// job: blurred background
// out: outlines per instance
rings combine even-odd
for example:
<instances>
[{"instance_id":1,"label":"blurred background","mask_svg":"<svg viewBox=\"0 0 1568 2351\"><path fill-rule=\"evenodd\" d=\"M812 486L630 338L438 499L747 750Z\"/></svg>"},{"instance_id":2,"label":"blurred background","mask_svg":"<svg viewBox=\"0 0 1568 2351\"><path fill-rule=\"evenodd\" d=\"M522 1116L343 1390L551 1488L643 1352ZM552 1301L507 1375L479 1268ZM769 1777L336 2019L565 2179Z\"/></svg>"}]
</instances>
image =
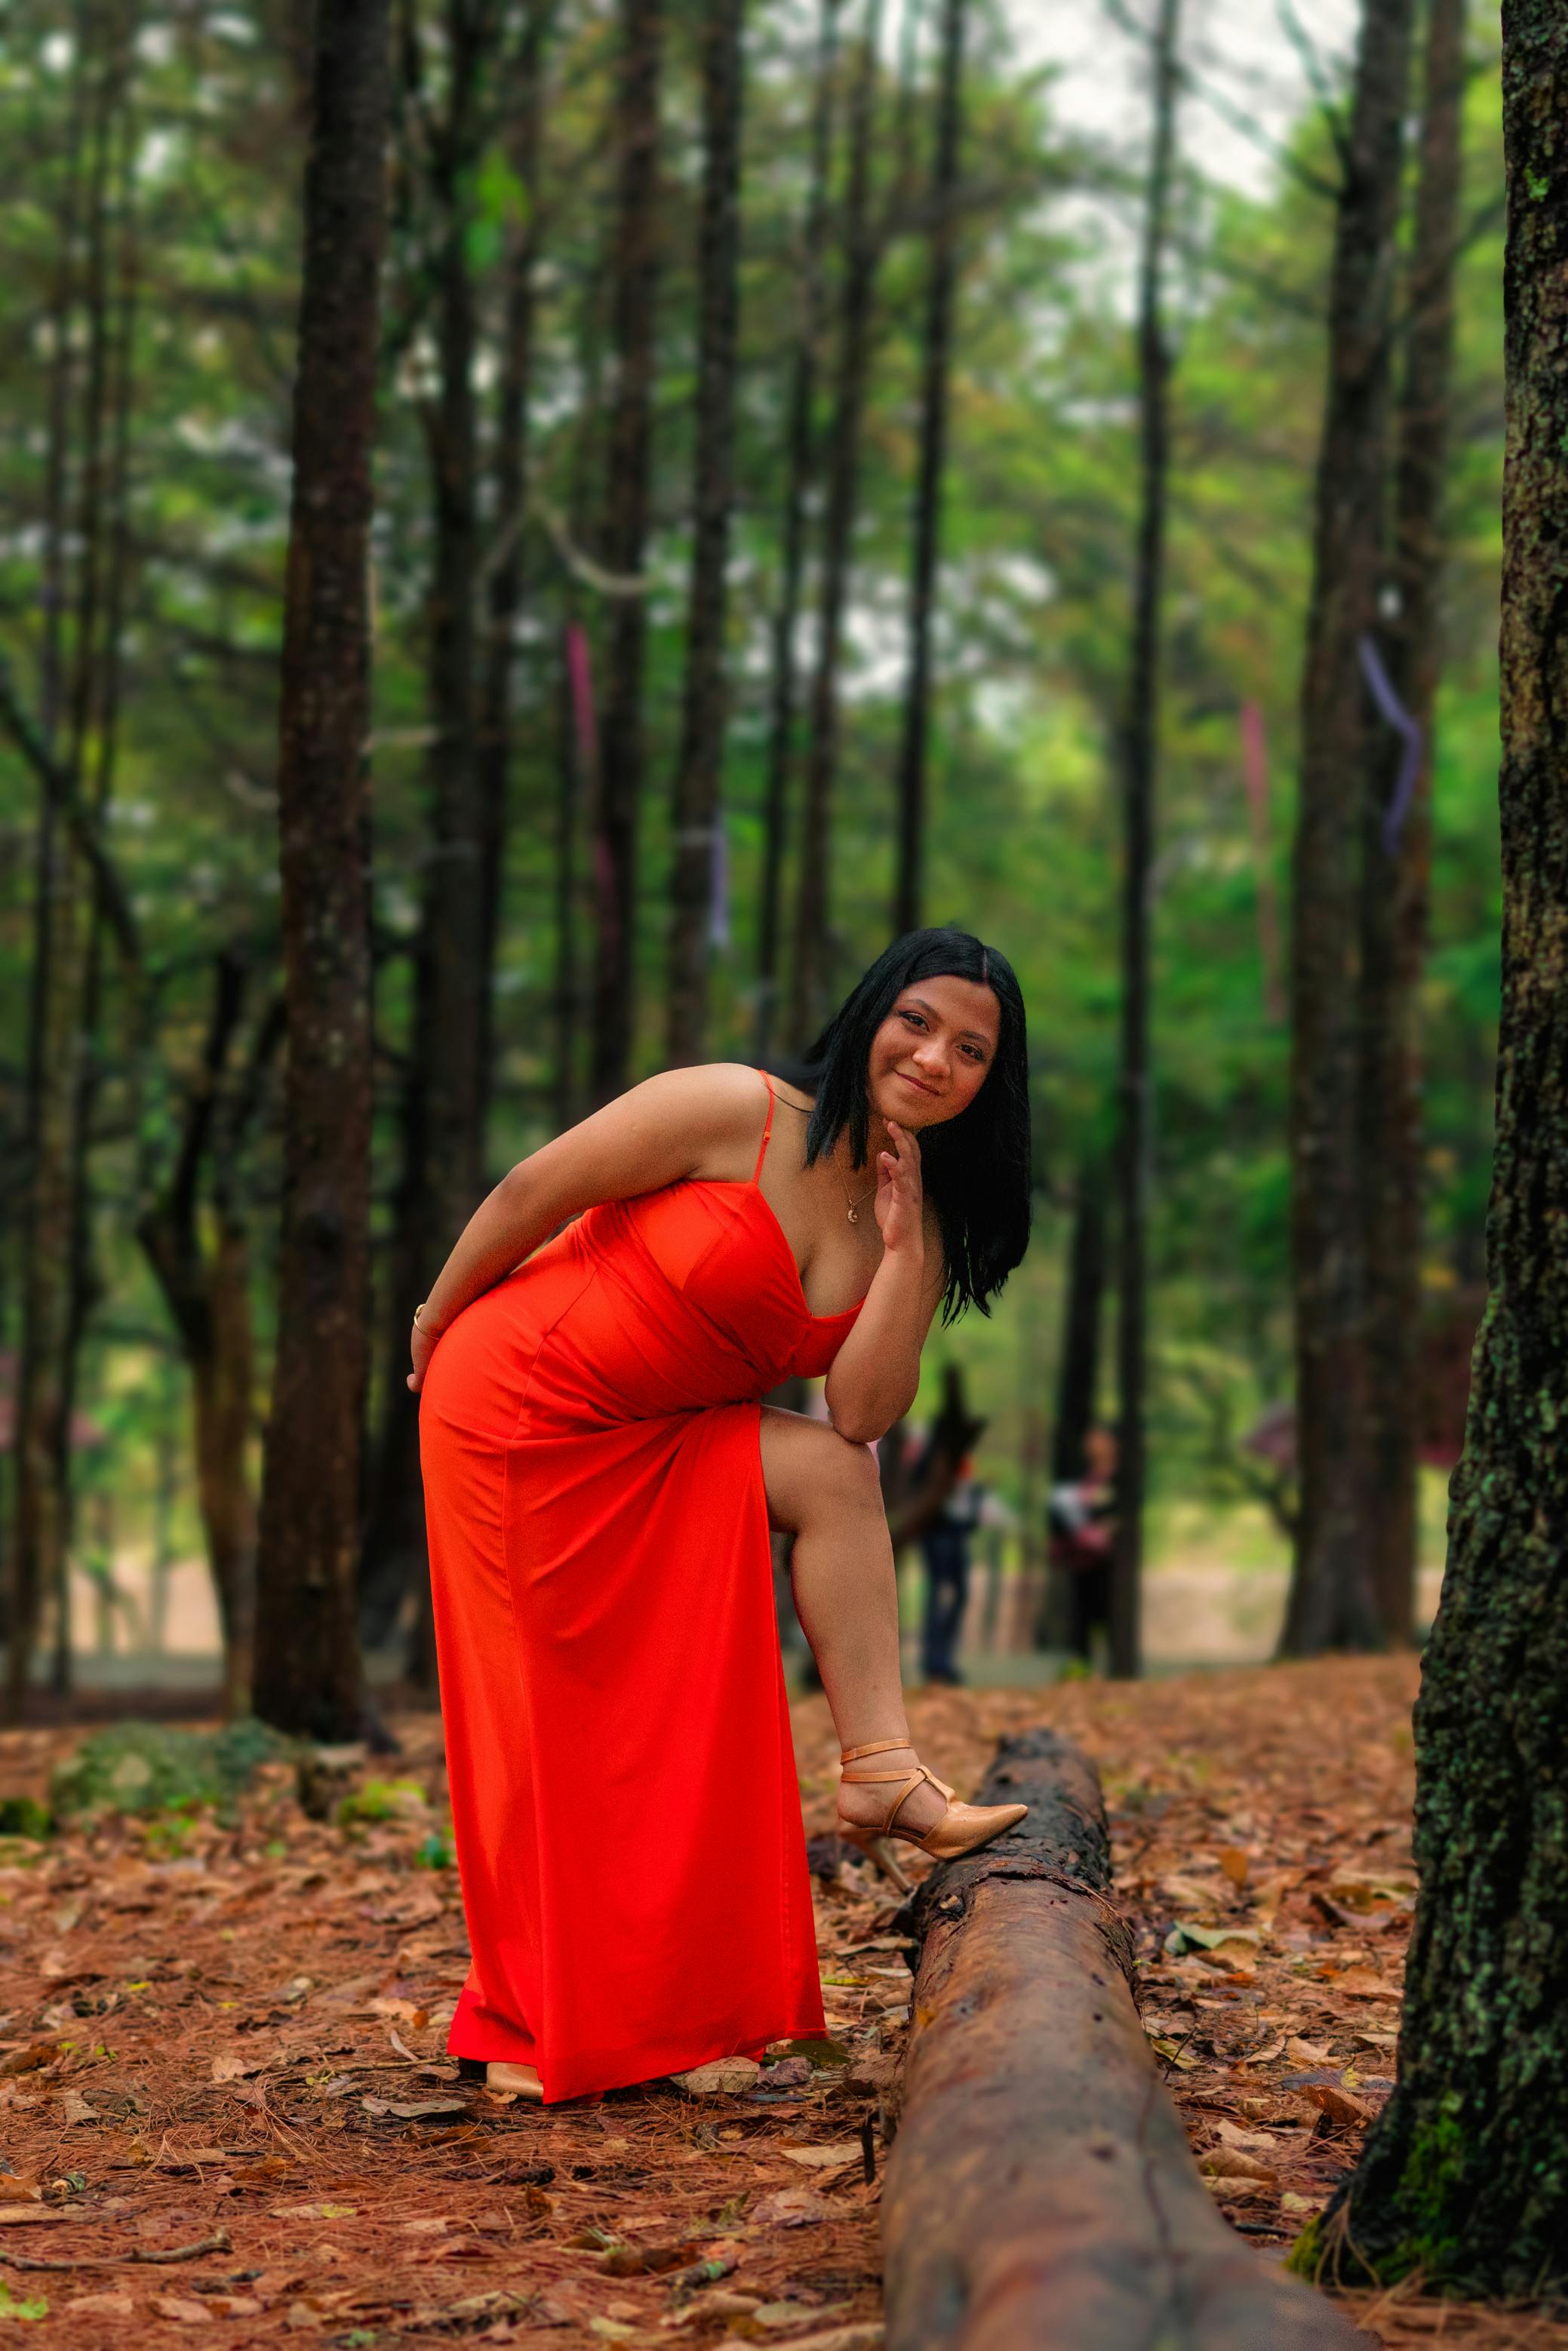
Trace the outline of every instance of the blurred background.
<instances>
[{"instance_id":1,"label":"blurred background","mask_svg":"<svg viewBox=\"0 0 1568 2351\"><path fill-rule=\"evenodd\" d=\"M1142 1646L1149 1666L1269 1656L1280 1643L1298 1531L1291 1280L1292 914L1299 919L1303 678L1322 554L1333 269L1364 157L1354 64L1380 0L398 0L372 555L375 1339L365 1430L361 1635L376 1672L427 1677L411 1417L399 1380L413 1306L460 1223L473 1166L489 1180L594 1103L673 1060L788 1061L887 940L913 922L956 923L1010 957L1030 1014L1037 1187L1034 1242L990 1318L934 1331L911 1424L883 1445L915 1677L1044 1678L1104 1663L1107 1542L1114 1543L1119 1328L1128 1280L1146 1330ZM281 1177L280 924L275 768L311 17L304 0L13 0L0 32L0 1541L15 1708L131 1688L211 1700L254 1573ZM1403 658L1401 588L1368 579L1365 740L1414 747L1404 835L1421 894L1402 997L1366 1020L1418 1029L1420 1133L1407 1449L1414 1451L1414 1626L1430 1617L1484 1273L1499 934L1496 667L1504 231L1495 11L1458 15L1460 66L1444 262L1452 360L1423 371L1423 205L1441 1L1418 14L1396 155L1382 435L1391 500L1401 457L1439 413L1439 526L1427 518L1434 618ZM1145 1216L1134 1258L1115 1171L1126 1098L1128 988L1146 988ZM21 1451L50 1502L32 1600L17 1579ZM1136 890L1147 969L1132 977L1126 904L1136 778L1154 809Z\"/></svg>"}]
</instances>

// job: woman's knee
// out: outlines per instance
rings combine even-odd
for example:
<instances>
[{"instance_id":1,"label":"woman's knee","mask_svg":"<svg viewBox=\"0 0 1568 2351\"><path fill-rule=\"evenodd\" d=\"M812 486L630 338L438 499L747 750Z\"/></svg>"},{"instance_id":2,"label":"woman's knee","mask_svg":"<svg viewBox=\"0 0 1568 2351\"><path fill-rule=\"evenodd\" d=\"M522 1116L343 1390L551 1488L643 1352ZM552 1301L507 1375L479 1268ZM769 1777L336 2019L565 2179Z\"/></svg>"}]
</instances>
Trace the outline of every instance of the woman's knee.
<instances>
[{"instance_id":1,"label":"woman's knee","mask_svg":"<svg viewBox=\"0 0 1568 2351\"><path fill-rule=\"evenodd\" d=\"M879 1469L873 1447L843 1438L831 1425L800 1416L769 1413L765 1416L763 1449L764 1472L770 1513L776 1524L798 1533L815 1516L857 1509L882 1510Z\"/></svg>"}]
</instances>

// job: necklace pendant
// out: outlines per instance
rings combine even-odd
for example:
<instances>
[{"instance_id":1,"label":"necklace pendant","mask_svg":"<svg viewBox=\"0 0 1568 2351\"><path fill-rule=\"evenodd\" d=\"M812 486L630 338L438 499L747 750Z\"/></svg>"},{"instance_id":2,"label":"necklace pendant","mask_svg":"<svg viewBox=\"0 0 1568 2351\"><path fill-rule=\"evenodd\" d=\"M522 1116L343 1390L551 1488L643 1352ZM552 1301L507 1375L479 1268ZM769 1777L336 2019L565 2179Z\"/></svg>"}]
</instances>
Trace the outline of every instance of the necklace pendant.
<instances>
[{"instance_id":1,"label":"necklace pendant","mask_svg":"<svg viewBox=\"0 0 1568 2351\"><path fill-rule=\"evenodd\" d=\"M858 1224L859 1218L857 1207L852 1206L847 1212L847 1220L852 1224Z\"/></svg>"}]
</instances>

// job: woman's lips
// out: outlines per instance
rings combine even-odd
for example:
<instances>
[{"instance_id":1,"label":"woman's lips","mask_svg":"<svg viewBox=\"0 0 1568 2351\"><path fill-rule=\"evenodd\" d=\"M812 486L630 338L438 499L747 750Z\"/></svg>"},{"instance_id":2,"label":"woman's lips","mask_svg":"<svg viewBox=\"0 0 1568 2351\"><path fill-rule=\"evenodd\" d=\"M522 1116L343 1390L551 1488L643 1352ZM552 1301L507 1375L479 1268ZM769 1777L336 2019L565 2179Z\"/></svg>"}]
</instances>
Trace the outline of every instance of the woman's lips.
<instances>
[{"instance_id":1,"label":"woman's lips","mask_svg":"<svg viewBox=\"0 0 1568 2351\"><path fill-rule=\"evenodd\" d=\"M894 1073L899 1076L902 1081L926 1094L935 1095L938 1090L903 1073Z\"/></svg>"}]
</instances>

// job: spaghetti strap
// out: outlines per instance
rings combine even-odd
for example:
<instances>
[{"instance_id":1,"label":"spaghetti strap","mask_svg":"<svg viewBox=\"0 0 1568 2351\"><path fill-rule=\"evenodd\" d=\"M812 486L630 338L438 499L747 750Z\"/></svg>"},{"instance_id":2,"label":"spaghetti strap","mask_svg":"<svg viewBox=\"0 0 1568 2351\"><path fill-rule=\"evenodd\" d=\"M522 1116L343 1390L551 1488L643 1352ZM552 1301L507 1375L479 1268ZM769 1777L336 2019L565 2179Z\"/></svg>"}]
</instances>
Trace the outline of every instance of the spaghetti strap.
<instances>
[{"instance_id":1,"label":"spaghetti strap","mask_svg":"<svg viewBox=\"0 0 1568 2351\"><path fill-rule=\"evenodd\" d=\"M758 1183L763 1163L771 1132L776 1099L772 1077L765 1069L758 1071L763 1075L768 1089L768 1108L767 1120L751 1180L753 1187Z\"/></svg>"}]
</instances>

